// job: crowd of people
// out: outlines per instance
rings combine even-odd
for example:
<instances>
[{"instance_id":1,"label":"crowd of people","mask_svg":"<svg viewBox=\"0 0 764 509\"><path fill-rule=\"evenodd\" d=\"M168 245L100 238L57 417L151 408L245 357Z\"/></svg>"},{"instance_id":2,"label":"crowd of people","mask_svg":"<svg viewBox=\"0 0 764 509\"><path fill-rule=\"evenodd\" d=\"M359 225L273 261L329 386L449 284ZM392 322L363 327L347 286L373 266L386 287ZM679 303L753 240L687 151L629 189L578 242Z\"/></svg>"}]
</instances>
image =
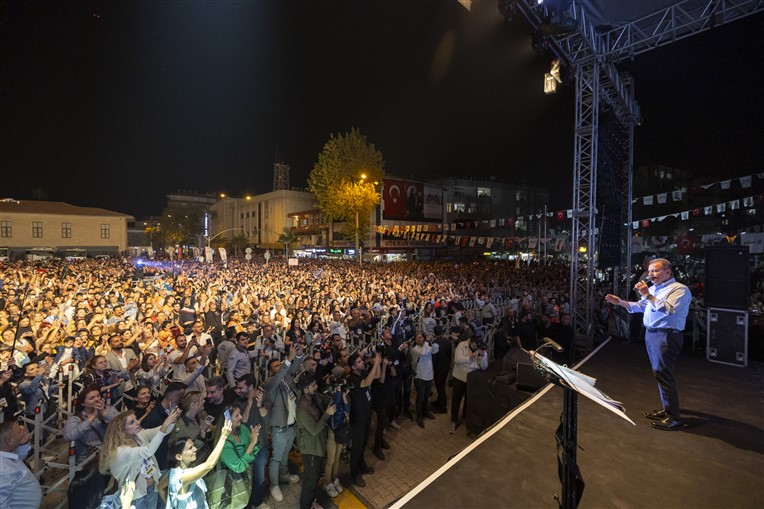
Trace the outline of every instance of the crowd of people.
<instances>
[{"instance_id":1,"label":"crowd of people","mask_svg":"<svg viewBox=\"0 0 764 509\"><path fill-rule=\"evenodd\" d=\"M30 453L30 432L51 416L62 416L51 424L71 445L79 471L71 481L69 507L247 507L267 508L269 499L283 501L282 485L301 483L300 508L324 507L343 490L343 481L364 487L375 471L366 461L368 453L383 461L390 446L384 430L399 429L403 418L424 429L437 413L450 414L450 426L441 432L454 434L466 419L468 373L487 368L489 359L503 357L512 346L535 347L539 338L551 337L568 348L572 340L566 264L514 266L505 262L358 264L340 261L302 261L299 266L231 261L226 266L193 262L151 263L136 267L129 259L66 263L10 264L0 267L0 412L0 507L40 507L40 485L23 461ZM302 476L289 469L291 451L301 454ZM349 477L339 478L342 461L349 463Z\"/></svg>"}]
</instances>

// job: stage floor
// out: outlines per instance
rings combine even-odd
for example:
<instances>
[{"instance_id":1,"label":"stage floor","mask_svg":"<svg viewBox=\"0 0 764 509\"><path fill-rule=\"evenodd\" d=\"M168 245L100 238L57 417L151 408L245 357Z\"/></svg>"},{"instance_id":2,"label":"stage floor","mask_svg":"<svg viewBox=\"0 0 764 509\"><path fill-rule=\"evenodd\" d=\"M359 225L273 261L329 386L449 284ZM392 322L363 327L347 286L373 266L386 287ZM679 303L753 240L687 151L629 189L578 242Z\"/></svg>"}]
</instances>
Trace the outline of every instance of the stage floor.
<instances>
[{"instance_id":1,"label":"stage floor","mask_svg":"<svg viewBox=\"0 0 764 509\"><path fill-rule=\"evenodd\" d=\"M764 365L757 363L741 368L712 363L704 359L685 355L680 358L676 372L684 421L688 426L681 431L654 430L642 413L660 407L657 389L643 344L617 343L611 340L578 370L598 379L597 387L614 399L622 402L635 426L583 397L578 397L578 463L586 485L579 507L668 508L764 508L764 411L762 375ZM555 432L560 420L563 391L556 386L541 392L488 430L471 445L393 506L407 508L526 508L557 507L554 495L562 493L557 474Z\"/></svg>"}]
</instances>

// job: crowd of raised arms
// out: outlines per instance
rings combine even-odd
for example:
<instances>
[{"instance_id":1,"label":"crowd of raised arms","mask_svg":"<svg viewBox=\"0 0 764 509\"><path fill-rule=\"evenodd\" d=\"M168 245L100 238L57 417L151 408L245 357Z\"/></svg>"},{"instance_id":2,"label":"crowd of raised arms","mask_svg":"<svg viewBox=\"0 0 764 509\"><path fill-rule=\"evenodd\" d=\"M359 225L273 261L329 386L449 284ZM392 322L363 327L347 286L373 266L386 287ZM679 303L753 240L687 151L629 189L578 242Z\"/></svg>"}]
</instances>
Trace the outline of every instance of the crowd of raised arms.
<instances>
[{"instance_id":1,"label":"crowd of raised arms","mask_svg":"<svg viewBox=\"0 0 764 509\"><path fill-rule=\"evenodd\" d=\"M401 429L398 420L409 418L423 428L434 413L450 413L452 434L465 418L467 372L486 368L489 358L503 356L514 343L533 348L540 337L551 337L569 346L572 336L567 295L569 266L562 264L517 266L507 262L358 264L344 261L300 260L300 264L228 262L227 266L184 261L150 263L137 267L128 259L71 262L17 263L0 266L0 411L0 461L0 507L40 507L40 486L31 470L50 460L48 446L59 437L71 442L72 459L78 471L70 480L69 507L260 507L283 500L280 484L301 482L300 507L321 507L343 490L338 473L343 453L350 466L349 481L362 487L373 470L365 461L366 445L382 461L389 444L382 433L387 427ZM288 471L288 455L294 447L302 456L302 477ZM452 387L450 401L446 396L446 383Z\"/></svg>"}]
</instances>

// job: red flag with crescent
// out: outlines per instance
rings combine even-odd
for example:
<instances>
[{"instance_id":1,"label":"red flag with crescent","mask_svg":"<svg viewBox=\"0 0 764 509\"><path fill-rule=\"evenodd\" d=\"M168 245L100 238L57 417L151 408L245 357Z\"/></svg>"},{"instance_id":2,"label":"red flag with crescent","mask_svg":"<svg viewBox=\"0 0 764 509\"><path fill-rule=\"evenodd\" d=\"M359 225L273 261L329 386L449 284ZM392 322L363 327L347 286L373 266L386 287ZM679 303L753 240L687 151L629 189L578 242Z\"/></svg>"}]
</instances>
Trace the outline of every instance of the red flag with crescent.
<instances>
[{"instance_id":1,"label":"red flag with crescent","mask_svg":"<svg viewBox=\"0 0 764 509\"><path fill-rule=\"evenodd\" d=\"M404 181L392 179L385 179L383 195L384 203L384 219L406 219L406 185Z\"/></svg>"},{"instance_id":2,"label":"red flag with crescent","mask_svg":"<svg viewBox=\"0 0 764 509\"><path fill-rule=\"evenodd\" d=\"M676 253L682 255L690 255L693 253L694 245L694 236L689 235L687 236L677 236L677 248Z\"/></svg>"}]
</instances>

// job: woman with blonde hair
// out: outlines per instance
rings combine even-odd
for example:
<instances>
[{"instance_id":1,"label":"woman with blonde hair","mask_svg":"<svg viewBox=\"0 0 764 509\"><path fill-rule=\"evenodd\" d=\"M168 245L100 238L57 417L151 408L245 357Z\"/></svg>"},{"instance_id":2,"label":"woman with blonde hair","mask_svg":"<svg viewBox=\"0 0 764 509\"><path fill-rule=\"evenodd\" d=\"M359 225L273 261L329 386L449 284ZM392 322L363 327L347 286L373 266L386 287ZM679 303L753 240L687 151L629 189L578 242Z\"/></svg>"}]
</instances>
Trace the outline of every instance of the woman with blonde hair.
<instances>
[{"instance_id":1,"label":"woman with blonde hair","mask_svg":"<svg viewBox=\"0 0 764 509\"><path fill-rule=\"evenodd\" d=\"M172 430L181 413L181 409L174 409L159 428L143 430L133 411L128 411L120 414L109 423L103 442L100 459L99 468L102 474L112 473L120 487L129 479L136 479L133 507L137 509L158 509L159 498L157 488L161 475L158 463L154 455L164 439Z\"/></svg>"}]
</instances>

